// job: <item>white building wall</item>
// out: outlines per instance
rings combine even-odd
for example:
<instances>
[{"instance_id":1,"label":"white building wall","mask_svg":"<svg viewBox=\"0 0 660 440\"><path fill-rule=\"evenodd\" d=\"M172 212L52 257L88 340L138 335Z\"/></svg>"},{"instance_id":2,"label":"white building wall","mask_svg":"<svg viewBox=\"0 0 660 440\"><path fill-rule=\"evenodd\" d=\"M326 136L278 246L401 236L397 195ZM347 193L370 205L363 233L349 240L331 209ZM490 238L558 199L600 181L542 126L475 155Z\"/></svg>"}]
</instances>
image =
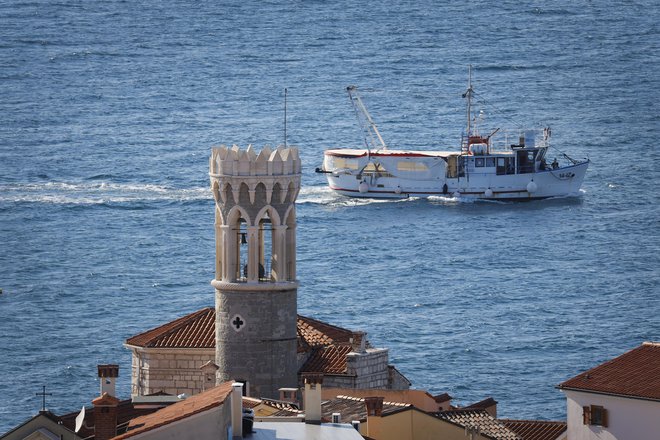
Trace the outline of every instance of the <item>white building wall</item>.
<instances>
[{"instance_id":1,"label":"white building wall","mask_svg":"<svg viewBox=\"0 0 660 440\"><path fill-rule=\"evenodd\" d=\"M215 349L155 349L133 348L132 367L132 382L131 396L146 395L160 391L173 395L185 394L189 396L196 394L215 385L215 380L210 384L206 382L204 375L200 368L207 362L215 358Z\"/></svg>"},{"instance_id":2,"label":"white building wall","mask_svg":"<svg viewBox=\"0 0 660 440\"><path fill-rule=\"evenodd\" d=\"M568 440L660 440L660 402L610 396L575 391L563 390L567 398L567 408ZM589 425L583 425L583 406L597 405L604 407L608 413L608 427Z\"/></svg>"}]
</instances>

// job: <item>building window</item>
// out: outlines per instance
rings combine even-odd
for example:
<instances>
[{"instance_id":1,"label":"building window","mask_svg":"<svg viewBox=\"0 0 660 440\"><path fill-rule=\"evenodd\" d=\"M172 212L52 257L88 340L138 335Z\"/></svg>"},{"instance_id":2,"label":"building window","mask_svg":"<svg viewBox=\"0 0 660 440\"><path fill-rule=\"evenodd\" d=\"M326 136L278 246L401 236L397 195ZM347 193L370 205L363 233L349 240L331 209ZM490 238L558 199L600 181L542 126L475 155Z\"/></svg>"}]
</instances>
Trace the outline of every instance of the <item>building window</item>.
<instances>
[{"instance_id":1,"label":"building window","mask_svg":"<svg viewBox=\"0 0 660 440\"><path fill-rule=\"evenodd\" d=\"M583 423L586 425L592 425L606 427L608 426L608 415L607 411L604 407L596 405L589 406L583 406Z\"/></svg>"}]
</instances>

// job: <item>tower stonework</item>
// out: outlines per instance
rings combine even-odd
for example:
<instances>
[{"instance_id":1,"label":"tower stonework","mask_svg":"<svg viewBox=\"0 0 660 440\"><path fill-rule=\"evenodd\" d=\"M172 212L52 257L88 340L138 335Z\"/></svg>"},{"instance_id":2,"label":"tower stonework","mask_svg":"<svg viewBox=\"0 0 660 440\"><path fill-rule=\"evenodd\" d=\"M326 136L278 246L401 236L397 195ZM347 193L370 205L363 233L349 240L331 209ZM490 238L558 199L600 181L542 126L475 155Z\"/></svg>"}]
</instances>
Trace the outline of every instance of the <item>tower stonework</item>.
<instances>
[{"instance_id":1,"label":"tower stonework","mask_svg":"<svg viewBox=\"0 0 660 440\"><path fill-rule=\"evenodd\" d=\"M233 380L243 382L245 394L260 397L278 398L278 388L297 386L297 322L296 229L295 201L300 189L301 165L297 149L280 147L272 150L266 146L258 154L250 145L245 151L234 145L230 148L223 146L213 148L210 160L210 180L215 203L215 236L216 246L215 279L211 282L215 289L217 381Z\"/></svg>"}]
</instances>

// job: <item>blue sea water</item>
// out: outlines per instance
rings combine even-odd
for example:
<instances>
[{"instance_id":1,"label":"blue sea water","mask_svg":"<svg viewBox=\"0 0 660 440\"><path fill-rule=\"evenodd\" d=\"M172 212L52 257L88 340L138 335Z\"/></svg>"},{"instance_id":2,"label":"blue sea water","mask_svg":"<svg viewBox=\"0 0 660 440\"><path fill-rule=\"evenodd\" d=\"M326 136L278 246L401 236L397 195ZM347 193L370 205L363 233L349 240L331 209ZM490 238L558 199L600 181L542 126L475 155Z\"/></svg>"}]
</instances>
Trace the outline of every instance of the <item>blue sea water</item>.
<instances>
[{"instance_id":1,"label":"blue sea water","mask_svg":"<svg viewBox=\"0 0 660 440\"><path fill-rule=\"evenodd\" d=\"M460 405L492 396L499 401L499 415L512 418L564 419L565 399L554 385L648 340L660 340L660 211L658 207L660 116L660 39L657 1L460 2L296 1L284 2L0 1L0 8L0 434L37 413L42 402L35 394L47 384L47 406L56 413L75 411L98 394L97 363L120 363L119 397L130 395L130 353L121 345L127 337L213 303L213 204L208 182L208 160L211 144L274 145L283 142L283 89L288 88L288 143L299 146L304 165L303 186L298 202L299 312L348 328L366 330L373 345L389 347L391 360L418 388L450 393ZM473 203L441 198L390 202L349 200L331 193L315 170L326 148L360 146L361 136L344 87L356 84L390 147L444 150L458 145L464 118L463 93L469 64L473 64L475 89L493 105L484 108L491 124L551 125L554 145L576 157L592 159L581 197L516 204Z\"/></svg>"}]
</instances>

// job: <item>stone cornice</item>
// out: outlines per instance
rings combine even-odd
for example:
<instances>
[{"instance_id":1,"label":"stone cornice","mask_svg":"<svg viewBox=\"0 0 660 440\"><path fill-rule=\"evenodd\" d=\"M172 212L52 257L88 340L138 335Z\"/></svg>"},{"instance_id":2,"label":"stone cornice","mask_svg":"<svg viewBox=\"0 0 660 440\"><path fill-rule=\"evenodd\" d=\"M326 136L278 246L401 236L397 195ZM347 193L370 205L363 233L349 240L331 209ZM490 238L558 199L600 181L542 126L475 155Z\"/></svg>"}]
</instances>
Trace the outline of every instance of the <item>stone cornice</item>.
<instances>
[{"instance_id":1,"label":"stone cornice","mask_svg":"<svg viewBox=\"0 0 660 440\"><path fill-rule=\"evenodd\" d=\"M231 282L213 279L210 284L217 290L234 291L256 292L269 291L285 291L297 289L299 285L298 281L267 282Z\"/></svg>"}]
</instances>

